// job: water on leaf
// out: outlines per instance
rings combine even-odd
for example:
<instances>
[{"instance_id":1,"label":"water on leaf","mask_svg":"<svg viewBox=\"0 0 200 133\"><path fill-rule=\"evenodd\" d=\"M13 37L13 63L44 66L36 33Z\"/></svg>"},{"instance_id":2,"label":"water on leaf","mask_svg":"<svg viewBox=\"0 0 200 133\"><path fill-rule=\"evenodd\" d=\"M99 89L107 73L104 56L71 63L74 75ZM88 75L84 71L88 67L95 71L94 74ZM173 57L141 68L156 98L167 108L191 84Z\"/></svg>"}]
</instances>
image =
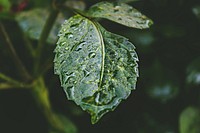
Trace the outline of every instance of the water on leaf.
<instances>
[{"instance_id":1,"label":"water on leaf","mask_svg":"<svg viewBox=\"0 0 200 133\"><path fill-rule=\"evenodd\" d=\"M89 58L93 58L97 55L96 54L95 52L91 52L90 54L89 52Z\"/></svg>"}]
</instances>

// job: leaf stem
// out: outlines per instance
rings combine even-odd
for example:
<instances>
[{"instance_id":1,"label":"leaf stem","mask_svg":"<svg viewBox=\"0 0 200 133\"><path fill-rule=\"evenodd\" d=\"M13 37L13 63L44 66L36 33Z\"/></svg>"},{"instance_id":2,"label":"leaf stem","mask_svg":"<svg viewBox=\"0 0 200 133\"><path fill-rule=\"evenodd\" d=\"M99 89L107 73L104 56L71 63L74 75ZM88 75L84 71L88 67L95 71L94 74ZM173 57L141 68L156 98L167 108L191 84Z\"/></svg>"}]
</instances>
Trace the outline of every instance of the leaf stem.
<instances>
[{"instance_id":1,"label":"leaf stem","mask_svg":"<svg viewBox=\"0 0 200 133\"><path fill-rule=\"evenodd\" d=\"M44 115L53 129L60 132L64 133L75 133L76 131L76 129L74 125L66 118L64 119L66 119L68 123L64 123L57 113L53 112L50 102L48 89L45 84L43 77L37 77L39 78L35 81L34 85L31 90L32 90L33 97L34 97L39 107L42 111ZM71 127L71 131L69 132L68 129L69 131Z\"/></svg>"},{"instance_id":2,"label":"leaf stem","mask_svg":"<svg viewBox=\"0 0 200 133\"><path fill-rule=\"evenodd\" d=\"M19 70L21 75L24 80L30 80L31 78L31 77L27 70L20 59L16 52L10 39L8 34L7 34L6 30L1 22L0 23L0 32L1 32L3 36L3 40L4 38L7 45L6 46L10 53L12 58L13 58L14 61L16 65L18 70Z\"/></svg>"},{"instance_id":3,"label":"leaf stem","mask_svg":"<svg viewBox=\"0 0 200 133\"><path fill-rule=\"evenodd\" d=\"M9 77L2 73L0 73L0 79L4 80L5 81L7 82L5 83L0 83L0 89L13 88L17 87L18 88L30 88L31 87L31 83L30 85L28 84L23 83L15 80Z\"/></svg>"}]
</instances>

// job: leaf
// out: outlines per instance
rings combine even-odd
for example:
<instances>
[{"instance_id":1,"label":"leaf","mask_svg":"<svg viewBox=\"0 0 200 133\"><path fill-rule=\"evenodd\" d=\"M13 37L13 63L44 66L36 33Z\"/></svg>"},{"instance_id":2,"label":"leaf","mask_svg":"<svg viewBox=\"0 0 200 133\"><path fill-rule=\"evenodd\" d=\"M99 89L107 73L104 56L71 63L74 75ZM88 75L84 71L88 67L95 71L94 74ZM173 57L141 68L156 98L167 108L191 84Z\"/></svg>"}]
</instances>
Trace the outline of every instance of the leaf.
<instances>
[{"instance_id":1,"label":"leaf","mask_svg":"<svg viewBox=\"0 0 200 133\"><path fill-rule=\"evenodd\" d=\"M39 9L29 10L31 11L26 11L19 13L16 17L16 19L24 33L32 39L38 40L39 38L45 23L47 19L49 13L48 10L37 8ZM52 43L52 44L56 42L57 38L57 34L59 30L58 30L60 25L64 22L64 17L60 14L53 27L51 31L47 40L48 43Z\"/></svg>"},{"instance_id":2,"label":"leaf","mask_svg":"<svg viewBox=\"0 0 200 133\"><path fill-rule=\"evenodd\" d=\"M59 34L59 38L55 52L56 53L54 61L55 74L59 74L61 85L64 89L69 100L73 100L76 104L81 106L82 109L90 113L92 117L91 120L93 124L97 122L104 114L115 109L122 100L127 98L130 94L132 89L135 89L136 82L138 75L138 66L136 61L138 60L134 45L125 38L121 36L111 33L102 28L99 24L79 15L75 15L63 24Z\"/></svg>"},{"instance_id":3,"label":"leaf","mask_svg":"<svg viewBox=\"0 0 200 133\"><path fill-rule=\"evenodd\" d=\"M6 12L10 10L11 4L9 0L0 0L0 15L2 12Z\"/></svg>"},{"instance_id":4,"label":"leaf","mask_svg":"<svg viewBox=\"0 0 200 133\"><path fill-rule=\"evenodd\" d=\"M107 2L100 2L91 7L88 12L88 15L95 18L104 18L118 23L129 27L141 29L148 28L153 24L152 20L151 20L144 15L139 12L139 11L128 5L124 3L120 3L116 4Z\"/></svg>"},{"instance_id":5,"label":"leaf","mask_svg":"<svg viewBox=\"0 0 200 133\"><path fill-rule=\"evenodd\" d=\"M180 129L180 133L199 133L200 131L200 113L199 109L198 109L194 107L189 107L185 109L181 114L179 121L180 127L179 127Z\"/></svg>"}]
</instances>

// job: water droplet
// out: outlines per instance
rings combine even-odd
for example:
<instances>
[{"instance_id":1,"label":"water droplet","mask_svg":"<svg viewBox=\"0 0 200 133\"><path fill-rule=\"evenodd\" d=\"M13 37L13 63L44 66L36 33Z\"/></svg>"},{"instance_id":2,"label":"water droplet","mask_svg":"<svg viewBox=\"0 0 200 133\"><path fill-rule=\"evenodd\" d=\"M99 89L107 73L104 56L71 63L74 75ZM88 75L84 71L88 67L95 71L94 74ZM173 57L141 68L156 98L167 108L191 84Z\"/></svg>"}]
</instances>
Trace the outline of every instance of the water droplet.
<instances>
[{"instance_id":1,"label":"water droplet","mask_svg":"<svg viewBox=\"0 0 200 133\"><path fill-rule=\"evenodd\" d=\"M74 35L70 34L68 35L68 39L70 39L74 37L72 36Z\"/></svg>"},{"instance_id":2,"label":"water droplet","mask_svg":"<svg viewBox=\"0 0 200 133\"><path fill-rule=\"evenodd\" d=\"M100 101L99 102L100 98L99 100L100 96L100 93L97 93L95 100L95 102L98 104Z\"/></svg>"},{"instance_id":3,"label":"water droplet","mask_svg":"<svg viewBox=\"0 0 200 133\"><path fill-rule=\"evenodd\" d=\"M123 18L118 18L119 21L123 20L121 19Z\"/></svg>"},{"instance_id":4,"label":"water droplet","mask_svg":"<svg viewBox=\"0 0 200 133\"><path fill-rule=\"evenodd\" d=\"M69 50L69 47L65 47L65 50Z\"/></svg>"},{"instance_id":5,"label":"water droplet","mask_svg":"<svg viewBox=\"0 0 200 133\"><path fill-rule=\"evenodd\" d=\"M65 42L63 42L62 41L61 46L63 46L67 43Z\"/></svg>"},{"instance_id":6,"label":"water droplet","mask_svg":"<svg viewBox=\"0 0 200 133\"><path fill-rule=\"evenodd\" d=\"M96 54L95 52L91 52L90 54L89 52L89 58L93 58L97 55Z\"/></svg>"},{"instance_id":7,"label":"water droplet","mask_svg":"<svg viewBox=\"0 0 200 133\"><path fill-rule=\"evenodd\" d=\"M84 72L84 75L85 77L89 76L90 72L86 70L82 71Z\"/></svg>"},{"instance_id":8,"label":"water droplet","mask_svg":"<svg viewBox=\"0 0 200 133\"><path fill-rule=\"evenodd\" d=\"M68 86L65 91L69 99L72 99L74 96L74 90L75 92L74 88L75 90L74 86Z\"/></svg>"},{"instance_id":9,"label":"water droplet","mask_svg":"<svg viewBox=\"0 0 200 133\"><path fill-rule=\"evenodd\" d=\"M74 76L73 78L72 76L68 78L66 82L69 84L75 84L76 82L74 78Z\"/></svg>"}]
</instances>

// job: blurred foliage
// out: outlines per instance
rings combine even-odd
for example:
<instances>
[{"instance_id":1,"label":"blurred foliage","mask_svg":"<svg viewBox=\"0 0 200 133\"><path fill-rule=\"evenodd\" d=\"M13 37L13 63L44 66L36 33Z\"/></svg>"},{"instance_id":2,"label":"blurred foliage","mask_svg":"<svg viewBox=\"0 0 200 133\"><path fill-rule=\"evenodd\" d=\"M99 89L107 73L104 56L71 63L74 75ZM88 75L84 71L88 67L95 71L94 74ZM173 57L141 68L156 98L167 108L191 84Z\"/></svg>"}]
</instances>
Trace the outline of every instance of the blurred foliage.
<instances>
[{"instance_id":1,"label":"blurred foliage","mask_svg":"<svg viewBox=\"0 0 200 133\"><path fill-rule=\"evenodd\" d=\"M43 28L48 16L47 16L49 13L49 11L41 8L37 8L39 9L35 9L28 11L21 12L17 14L16 19L19 24L20 28L22 29L26 36L28 36L32 39L34 39L39 40L40 34L41 36L42 28ZM47 40L47 42L51 44L55 44L57 40L57 35L61 25L64 21L65 20L63 14L59 14L59 15L56 22L55 23L51 31Z\"/></svg>"},{"instance_id":2,"label":"blurred foliage","mask_svg":"<svg viewBox=\"0 0 200 133\"><path fill-rule=\"evenodd\" d=\"M100 23L109 30L115 33L126 36L135 45L138 52L140 76L137 85L137 90L133 92L129 99L119 106L117 110L109 115L104 117L101 122L93 126L90 124L88 115L75 107L73 103L67 101L58 81L57 76L53 75L52 63L53 59L53 50L56 45L48 45L43 58L50 58L50 63L43 62L44 66L49 66L48 70L45 74L45 81L49 88L49 93L53 108L57 112L69 117L71 121L75 123L76 127L80 133L111 133L109 132L118 133L124 132L137 133L199 133L200 87L199 76L200 78L200 37L199 39L200 31L200 0L144 0L129 2L130 0L124 0L130 4L153 20L154 24L150 29L146 30L129 29L118 24L112 23L106 20L101 20ZM37 107L28 90L20 89L12 90L0 90L0 132L5 133L19 132L22 133L48 133L49 127L46 120L43 115ZM50 11L53 0L0 0L0 20L4 25L21 59L25 64L28 70L32 70L33 60L30 56L30 52L25 49L26 42L23 38L23 34L22 30L15 19L23 12L30 12L40 8ZM11 60L9 52L5 50L6 46L0 33L0 71L7 74L19 80L18 71ZM73 0L85 3L83 7L87 9L92 5L102 0ZM65 10L64 15L66 20L73 12L64 7ZM38 41L34 39L29 40L33 45L33 47L37 46ZM47 14L41 18L38 18L38 22L45 18ZM28 20L26 26L32 25ZM39 28L43 24L37 24ZM52 133L57 132L52 129Z\"/></svg>"},{"instance_id":3,"label":"blurred foliage","mask_svg":"<svg viewBox=\"0 0 200 133\"><path fill-rule=\"evenodd\" d=\"M181 113L180 118L180 133L199 133L200 131L200 110L197 108L192 107L188 107Z\"/></svg>"}]
</instances>

